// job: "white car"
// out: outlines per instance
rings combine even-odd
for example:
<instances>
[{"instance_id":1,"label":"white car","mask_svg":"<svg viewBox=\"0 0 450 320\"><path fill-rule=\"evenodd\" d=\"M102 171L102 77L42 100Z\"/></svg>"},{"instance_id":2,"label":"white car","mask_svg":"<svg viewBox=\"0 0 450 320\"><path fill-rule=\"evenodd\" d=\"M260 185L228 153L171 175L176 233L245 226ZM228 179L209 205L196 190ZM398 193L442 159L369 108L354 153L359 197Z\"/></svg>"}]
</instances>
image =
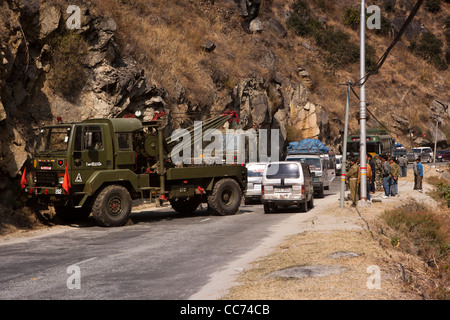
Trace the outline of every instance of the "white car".
<instances>
[{"instance_id":1,"label":"white car","mask_svg":"<svg viewBox=\"0 0 450 320\"><path fill-rule=\"evenodd\" d=\"M266 163L249 163L246 165L248 172L247 185L247 189L244 196L244 200L245 204L249 204L252 201L260 201L261 199L262 178Z\"/></svg>"},{"instance_id":2,"label":"white car","mask_svg":"<svg viewBox=\"0 0 450 320\"><path fill-rule=\"evenodd\" d=\"M314 201L313 176L307 164L299 162L293 162L285 161L283 162L274 162L267 164L264 170L262 182L262 196L261 200L264 205L264 212L267 213L273 212L278 206L290 206L294 205L306 212L314 206Z\"/></svg>"}]
</instances>

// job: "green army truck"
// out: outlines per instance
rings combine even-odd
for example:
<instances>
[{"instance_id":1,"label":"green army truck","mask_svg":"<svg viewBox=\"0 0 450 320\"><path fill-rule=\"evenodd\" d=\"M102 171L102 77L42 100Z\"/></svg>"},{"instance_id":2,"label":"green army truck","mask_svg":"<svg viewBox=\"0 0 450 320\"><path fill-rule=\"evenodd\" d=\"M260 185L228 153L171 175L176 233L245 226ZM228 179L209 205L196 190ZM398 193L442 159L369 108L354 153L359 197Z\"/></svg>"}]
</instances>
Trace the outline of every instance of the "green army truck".
<instances>
[{"instance_id":1,"label":"green army truck","mask_svg":"<svg viewBox=\"0 0 450 320\"><path fill-rule=\"evenodd\" d=\"M23 169L22 188L39 206L53 206L57 215L63 219L86 218L92 213L100 225L111 227L124 225L129 219L133 199L147 199L159 206L168 201L174 210L183 214L193 213L201 203L207 203L210 210L216 215L233 215L238 211L243 193L247 184L247 172L245 166L235 165L174 166L169 156L170 148L164 138L160 120L143 122L136 118L117 118L115 119L96 119L86 120L79 123L61 123L45 126L41 130L34 159ZM231 116L226 114L219 117L219 125L228 120Z\"/></svg>"}]
</instances>

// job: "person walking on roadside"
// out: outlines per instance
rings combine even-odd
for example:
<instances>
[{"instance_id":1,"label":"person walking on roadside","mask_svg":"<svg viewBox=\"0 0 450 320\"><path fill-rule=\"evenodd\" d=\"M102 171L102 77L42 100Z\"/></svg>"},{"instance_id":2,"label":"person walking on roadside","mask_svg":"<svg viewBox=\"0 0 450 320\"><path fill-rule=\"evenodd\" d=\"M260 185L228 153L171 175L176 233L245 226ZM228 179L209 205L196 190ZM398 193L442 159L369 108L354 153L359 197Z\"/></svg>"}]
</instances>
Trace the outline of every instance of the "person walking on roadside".
<instances>
[{"instance_id":1,"label":"person walking on roadside","mask_svg":"<svg viewBox=\"0 0 450 320\"><path fill-rule=\"evenodd\" d=\"M390 167L391 167L390 174L390 195L393 196L398 196L398 179L400 175L400 166L395 162L393 157L391 157L389 161Z\"/></svg>"},{"instance_id":2,"label":"person walking on roadside","mask_svg":"<svg viewBox=\"0 0 450 320\"><path fill-rule=\"evenodd\" d=\"M415 181L414 190L419 190L419 192L422 192L422 188L423 172L423 166L421 162L421 157L419 157L416 159L416 163L414 167Z\"/></svg>"},{"instance_id":3,"label":"person walking on roadside","mask_svg":"<svg viewBox=\"0 0 450 320\"><path fill-rule=\"evenodd\" d=\"M346 178L348 182L350 190L350 195L353 207L356 207L358 201L357 184L359 168L354 158L350 158L350 168L347 174Z\"/></svg>"},{"instance_id":4,"label":"person walking on roadside","mask_svg":"<svg viewBox=\"0 0 450 320\"><path fill-rule=\"evenodd\" d=\"M383 183L382 166L382 162L380 157L377 153L375 156L375 188L377 188L373 190L382 191L383 189Z\"/></svg>"},{"instance_id":5,"label":"person walking on roadside","mask_svg":"<svg viewBox=\"0 0 450 320\"><path fill-rule=\"evenodd\" d=\"M399 158L398 163L400 167L400 171L401 171L400 177L407 177L407 171L408 161L406 155L403 155L403 156Z\"/></svg>"},{"instance_id":6,"label":"person walking on roadside","mask_svg":"<svg viewBox=\"0 0 450 320\"><path fill-rule=\"evenodd\" d=\"M366 173L366 177L367 183L366 182L367 196L367 200L371 201L370 200L371 196L370 195L371 187L372 175L373 177L371 166L369 165L367 165ZM361 177L360 170L358 170L358 176L357 183L358 187L360 185ZM371 155L368 155L367 158L367 164L369 164L369 156Z\"/></svg>"},{"instance_id":7,"label":"person walking on roadside","mask_svg":"<svg viewBox=\"0 0 450 320\"><path fill-rule=\"evenodd\" d=\"M383 186L385 194L383 197L384 198L388 198L390 194L390 174L391 168L388 161L387 160L387 156L383 155L381 158L382 164L382 168Z\"/></svg>"}]
</instances>

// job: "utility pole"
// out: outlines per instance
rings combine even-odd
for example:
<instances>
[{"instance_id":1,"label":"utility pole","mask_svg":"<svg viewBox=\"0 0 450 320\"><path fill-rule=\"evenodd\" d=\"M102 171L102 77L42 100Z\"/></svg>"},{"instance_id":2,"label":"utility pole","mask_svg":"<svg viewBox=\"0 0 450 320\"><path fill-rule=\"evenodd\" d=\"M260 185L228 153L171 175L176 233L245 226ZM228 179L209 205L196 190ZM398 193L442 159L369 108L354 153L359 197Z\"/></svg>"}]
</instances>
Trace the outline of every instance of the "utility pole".
<instances>
[{"instance_id":1,"label":"utility pole","mask_svg":"<svg viewBox=\"0 0 450 320\"><path fill-rule=\"evenodd\" d=\"M367 180L366 178L367 174L366 143L367 145L366 134L366 102L365 81L363 80L365 77L365 55L366 51L365 42L366 19L365 6L365 0L361 0L361 4L360 29L361 33L360 46L360 76L362 83L360 89L360 173L361 177L360 182L360 188L361 200L367 201Z\"/></svg>"},{"instance_id":2,"label":"utility pole","mask_svg":"<svg viewBox=\"0 0 450 320\"><path fill-rule=\"evenodd\" d=\"M340 208L344 208L345 188L346 175L347 155L347 148L348 126L349 114L350 96L350 92L352 84L350 80L349 79L346 85L347 85L347 100L345 114L344 136L343 139L343 150L341 170L341 176L340 199Z\"/></svg>"}]
</instances>

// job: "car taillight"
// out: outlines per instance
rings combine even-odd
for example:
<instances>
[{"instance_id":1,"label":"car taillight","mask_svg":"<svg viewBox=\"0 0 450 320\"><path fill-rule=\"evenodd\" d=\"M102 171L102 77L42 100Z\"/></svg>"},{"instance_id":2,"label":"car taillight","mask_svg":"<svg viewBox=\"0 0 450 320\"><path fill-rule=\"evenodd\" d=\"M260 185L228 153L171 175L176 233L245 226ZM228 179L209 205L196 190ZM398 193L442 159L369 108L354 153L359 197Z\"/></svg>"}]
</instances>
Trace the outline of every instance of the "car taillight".
<instances>
[{"instance_id":1,"label":"car taillight","mask_svg":"<svg viewBox=\"0 0 450 320\"><path fill-rule=\"evenodd\" d=\"M261 194L264 195L264 186L261 186Z\"/></svg>"},{"instance_id":2,"label":"car taillight","mask_svg":"<svg viewBox=\"0 0 450 320\"><path fill-rule=\"evenodd\" d=\"M305 186L302 186L302 194L305 194Z\"/></svg>"}]
</instances>

